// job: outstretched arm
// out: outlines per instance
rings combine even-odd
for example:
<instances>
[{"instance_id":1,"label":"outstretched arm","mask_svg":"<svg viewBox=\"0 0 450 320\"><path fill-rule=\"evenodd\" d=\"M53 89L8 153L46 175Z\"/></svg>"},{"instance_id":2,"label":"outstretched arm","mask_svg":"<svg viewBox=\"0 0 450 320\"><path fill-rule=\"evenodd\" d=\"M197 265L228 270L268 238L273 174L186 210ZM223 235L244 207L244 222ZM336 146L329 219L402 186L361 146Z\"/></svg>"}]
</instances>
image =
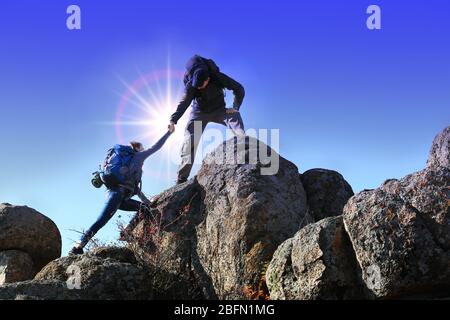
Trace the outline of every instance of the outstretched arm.
<instances>
[{"instance_id":1,"label":"outstretched arm","mask_svg":"<svg viewBox=\"0 0 450 320\"><path fill-rule=\"evenodd\" d=\"M162 148L168 138L171 134L171 132L168 132L159 140L150 148L142 152L138 153L139 157L143 157L142 158L143 161L156 152L160 149Z\"/></svg>"},{"instance_id":2,"label":"outstretched arm","mask_svg":"<svg viewBox=\"0 0 450 320\"><path fill-rule=\"evenodd\" d=\"M218 78L222 85L227 89L233 91L234 97L233 109L239 110L243 102L245 95L245 90L243 86L241 84L230 77L223 73L219 73Z\"/></svg>"},{"instance_id":3,"label":"outstretched arm","mask_svg":"<svg viewBox=\"0 0 450 320\"><path fill-rule=\"evenodd\" d=\"M180 118L181 118L188 107L189 107L193 100L195 95L195 89L188 85L185 90L184 96L178 105L176 112L171 116L170 121L175 124L177 123Z\"/></svg>"}]
</instances>

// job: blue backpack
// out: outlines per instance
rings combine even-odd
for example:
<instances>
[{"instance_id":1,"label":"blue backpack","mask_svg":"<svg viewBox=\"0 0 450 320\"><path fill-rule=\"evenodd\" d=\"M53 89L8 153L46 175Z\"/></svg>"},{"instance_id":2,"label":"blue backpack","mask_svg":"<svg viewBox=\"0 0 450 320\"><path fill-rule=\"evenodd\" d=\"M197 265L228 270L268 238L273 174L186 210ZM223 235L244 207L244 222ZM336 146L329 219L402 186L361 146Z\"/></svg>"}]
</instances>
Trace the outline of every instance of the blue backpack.
<instances>
[{"instance_id":1,"label":"blue backpack","mask_svg":"<svg viewBox=\"0 0 450 320\"><path fill-rule=\"evenodd\" d=\"M108 150L107 155L104 162L102 167L101 178L104 183L108 188L115 187L119 185L125 185L131 187L135 187L136 183L131 175L131 170L130 165L133 158L136 152L134 150L131 146L115 145L114 147Z\"/></svg>"}]
</instances>

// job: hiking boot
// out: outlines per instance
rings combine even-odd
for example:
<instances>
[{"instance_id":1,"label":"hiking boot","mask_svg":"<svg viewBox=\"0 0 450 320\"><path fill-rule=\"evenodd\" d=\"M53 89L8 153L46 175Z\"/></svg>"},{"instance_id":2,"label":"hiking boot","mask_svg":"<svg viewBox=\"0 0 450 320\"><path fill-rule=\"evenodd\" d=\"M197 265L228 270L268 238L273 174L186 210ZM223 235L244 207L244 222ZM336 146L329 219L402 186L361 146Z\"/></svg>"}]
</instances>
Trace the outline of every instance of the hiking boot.
<instances>
[{"instance_id":1,"label":"hiking boot","mask_svg":"<svg viewBox=\"0 0 450 320\"><path fill-rule=\"evenodd\" d=\"M73 247L69 252L69 256L72 255L72 256L75 255L80 255L84 253L84 252L83 248L75 247Z\"/></svg>"}]
</instances>

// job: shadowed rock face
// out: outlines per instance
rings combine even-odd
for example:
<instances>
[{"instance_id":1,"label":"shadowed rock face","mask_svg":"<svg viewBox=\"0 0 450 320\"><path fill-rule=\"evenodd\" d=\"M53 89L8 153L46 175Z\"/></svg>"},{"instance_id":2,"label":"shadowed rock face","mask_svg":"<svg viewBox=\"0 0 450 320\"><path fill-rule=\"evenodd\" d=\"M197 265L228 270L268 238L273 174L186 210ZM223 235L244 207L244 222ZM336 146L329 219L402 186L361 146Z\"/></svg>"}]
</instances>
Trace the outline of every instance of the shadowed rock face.
<instances>
[{"instance_id":1,"label":"shadowed rock face","mask_svg":"<svg viewBox=\"0 0 450 320\"><path fill-rule=\"evenodd\" d=\"M246 286L251 286L255 291L264 271L278 245L296 233L298 229L312 221L311 217L306 213L306 200L305 193L298 174L298 168L290 162L280 157L279 171L275 176L262 176L260 170L261 164L251 165L215 165L213 159L223 152L227 155L235 153L234 145L222 149L220 148L206 158L197 178L200 184L205 191L204 203L206 212L204 221L197 227L197 252L207 273L211 276L216 292L220 298L241 298L245 297L241 291ZM252 153L252 144L246 143L247 151ZM260 144L259 148L267 148L265 144Z\"/></svg>"},{"instance_id":2,"label":"shadowed rock face","mask_svg":"<svg viewBox=\"0 0 450 320\"><path fill-rule=\"evenodd\" d=\"M28 254L31 258L34 264L34 272L36 273L49 262L61 256L61 236L59 231L55 224L48 218L33 209L23 206L14 206L7 204L0 204L0 251L15 250L22 251Z\"/></svg>"},{"instance_id":3,"label":"shadowed rock face","mask_svg":"<svg viewBox=\"0 0 450 320\"><path fill-rule=\"evenodd\" d=\"M449 210L450 180L450 169L440 167L434 170L425 170L398 180L391 180L385 183L381 188L371 191L362 192L350 200L344 210L344 217L345 225L363 273L363 280L376 297L399 297L429 292L438 291L442 288L450 288L450 214Z\"/></svg>"},{"instance_id":4,"label":"shadowed rock face","mask_svg":"<svg viewBox=\"0 0 450 320\"><path fill-rule=\"evenodd\" d=\"M375 297L403 297L423 295L437 296L450 289L450 171L448 159L450 144L449 128L446 128L433 142L427 168L398 180L389 180L376 190L362 192L351 199L344 209L344 222L361 268L363 279Z\"/></svg>"},{"instance_id":5,"label":"shadowed rock face","mask_svg":"<svg viewBox=\"0 0 450 320\"><path fill-rule=\"evenodd\" d=\"M28 280L32 279L35 275L34 271L35 269L34 264L31 257L26 253L21 251L13 250L6 251L0 252L0 285L16 282Z\"/></svg>"},{"instance_id":6,"label":"shadowed rock face","mask_svg":"<svg viewBox=\"0 0 450 320\"><path fill-rule=\"evenodd\" d=\"M85 296L84 291L78 290L69 290L65 282L57 280L49 280L39 281L34 280L30 281L27 281L9 284L0 287L0 299L3 300L77 300L86 299Z\"/></svg>"},{"instance_id":7,"label":"shadowed rock face","mask_svg":"<svg viewBox=\"0 0 450 320\"><path fill-rule=\"evenodd\" d=\"M64 257L53 261L38 273L33 281L10 284L6 286L0 287L0 298L5 299L15 299L19 298L52 300L75 299L101 300L110 299L146 299L154 297L150 279L150 272L144 268L138 265L133 253L129 249L112 247L95 249L91 252L83 255Z\"/></svg>"},{"instance_id":8,"label":"shadowed rock face","mask_svg":"<svg viewBox=\"0 0 450 320\"><path fill-rule=\"evenodd\" d=\"M348 182L344 179L342 175L335 171L323 169L312 169L301 175L302 184L306 192L308 205L308 211L315 221L319 221L325 218L342 215L342 211L346 203L354 194L352 189Z\"/></svg>"},{"instance_id":9,"label":"shadowed rock face","mask_svg":"<svg viewBox=\"0 0 450 320\"><path fill-rule=\"evenodd\" d=\"M42 270L36 275L35 280L39 281L50 280L57 280L68 284L75 288L78 284L84 299L146 299L152 297L152 289L151 285L150 272L144 268L138 265L133 253L127 248L111 248L98 248L87 254L76 256L70 256L61 258L51 262Z\"/></svg>"},{"instance_id":10,"label":"shadowed rock face","mask_svg":"<svg viewBox=\"0 0 450 320\"><path fill-rule=\"evenodd\" d=\"M380 188L373 190L366 190L352 197L345 206L343 212L344 230L340 217L326 219L301 229L294 238L289 239L282 244L275 253L268 270L268 285L273 299L325 299L358 298L358 294L363 298L432 298L447 297L450 288L450 171L448 159L450 134L447 127L433 142L427 168L398 180L388 180ZM304 179L305 188L308 193L310 183ZM324 189L315 187L320 198ZM344 264L355 260L357 267ZM337 241L339 233L346 240L341 242ZM329 243L341 243L338 247ZM321 181L317 177L312 181Z\"/></svg>"},{"instance_id":11,"label":"shadowed rock face","mask_svg":"<svg viewBox=\"0 0 450 320\"><path fill-rule=\"evenodd\" d=\"M8 284L0 287L0 299L53 300L129 300L158 299L189 299L188 284L176 274L170 274L156 270L138 260L132 250L122 247L100 247L82 255L64 257L51 262L37 274L34 280Z\"/></svg>"},{"instance_id":12,"label":"shadowed rock face","mask_svg":"<svg viewBox=\"0 0 450 320\"><path fill-rule=\"evenodd\" d=\"M363 287L359 278L360 271L357 266L356 258L344 229L342 217L325 218L319 222L309 225L300 230L294 237L284 242L275 253L267 271L267 282L271 295L271 299L295 300L326 299L364 299Z\"/></svg>"}]
</instances>

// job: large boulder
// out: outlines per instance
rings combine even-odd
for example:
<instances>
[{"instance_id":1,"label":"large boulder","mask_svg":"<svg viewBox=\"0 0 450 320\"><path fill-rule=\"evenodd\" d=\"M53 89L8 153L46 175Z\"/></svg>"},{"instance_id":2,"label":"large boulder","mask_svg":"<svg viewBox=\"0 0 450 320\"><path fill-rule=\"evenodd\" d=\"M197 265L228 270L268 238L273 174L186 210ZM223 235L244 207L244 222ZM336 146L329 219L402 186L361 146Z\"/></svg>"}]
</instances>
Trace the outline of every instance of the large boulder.
<instances>
[{"instance_id":1,"label":"large boulder","mask_svg":"<svg viewBox=\"0 0 450 320\"><path fill-rule=\"evenodd\" d=\"M84 290L75 290L69 289L66 282L57 280L34 280L30 281L26 281L8 284L0 287L0 300L84 300L88 299Z\"/></svg>"},{"instance_id":2,"label":"large boulder","mask_svg":"<svg viewBox=\"0 0 450 320\"><path fill-rule=\"evenodd\" d=\"M35 270L33 262L31 257L25 252L14 250L10 250L6 251L0 252L0 285L28 280L33 278L35 274L34 270Z\"/></svg>"},{"instance_id":3,"label":"large boulder","mask_svg":"<svg viewBox=\"0 0 450 320\"><path fill-rule=\"evenodd\" d=\"M35 273L37 272L49 262L60 257L61 253L61 235L56 225L50 219L33 209L23 206L15 206L8 204L0 204L0 251L15 250L26 252L32 259L35 269Z\"/></svg>"},{"instance_id":4,"label":"large boulder","mask_svg":"<svg viewBox=\"0 0 450 320\"><path fill-rule=\"evenodd\" d=\"M201 288L204 298L237 299L250 298L254 292L264 291L264 276L265 270L279 244L291 237L303 226L313 221L306 211L306 198L296 166L281 157L265 145L252 138L227 141L205 158L197 177L184 184L168 190L161 195L156 205L156 211L162 215L163 225L162 236L156 241L163 250L158 256L159 261L172 270L189 273L195 280L196 285ZM141 237L153 232L143 222L135 229L141 232ZM264 175L265 169L280 167L273 175ZM270 161L260 158L263 153L273 156Z\"/></svg>"},{"instance_id":5,"label":"large boulder","mask_svg":"<svg viewBox=\"0 0 450 320\"><path fill-rule=\"evenodd\" d=\"M441 291L450 290L450 169L441 167L434 170L425 170L408 176L400 180L390 180L384 183L379 189L362 192L351 199L344 209L344 216L345 226L354 248L360 266L363 271L362 276L364 281L375 297L383 298L414 296L420 294L439 295Z\"/></svg>"},{"instance_id":6,"label":"large boulder","mask_svg":"<svg viewBox=\"0 0 450 320\"><path fill-rule=\"evenodd\" d=\"M428 161L427 163L428 167L434 167L439 166L446 167L450 167L450 125L440 133L436 137L433 142Z\"/></svg>"},{"instance_id":7,"label":"large boulder","mask_svg":"<svg viewBox=\"0 0 450 320\"><path fill-rule=\"evenodd\" d=\"M283 243L276 252L267 272L267 279L272 299L305 299L376 298L439 298L448 296L450 288L450 171L448 159L449 151L449 128L434 139L427 168L399 180L388 180L377 190L366 190L351 198L343 209L344 230L342 226L341 218L329 218L303 228L292 238ZM314 190L311 195L319 194L317 203L327 200L320 193L330 188L321 186L309 187L318 179L311 173L307 173L312 177L303 180L306 191Z\"/></svg>"},{"instance_id":8,"label":"large boulder","mask_svg":"<svg viewBox=\"0 0 450 320\"><path fill-rule=\"evenodd\" d=\"M126 248L112 247L98 248L88 253L82 255L65 257L52 261L39 272L33 281L20 282L0 287L0 299L32 299L55 300L78 299L90 300L117 299L146 299L152 297L153 292L150 281L150 273L146 268L139 265L132 251Z\"/></svg>"},{"instance_id":9,"label":"large boulder","mask_svg":"<svg viewBox=\"0 0 450 320\"><path fill-rule=\"evenodd\" d=\"M335 171L323 169L312 169L301 175L302 184L306 192L309 212L316 222L328 217L337 216L342 215L342 211L346 203L354 194L350 184L345 180L341 174Z\"/></svg>"},{"instance_id":10,"label":"large boulder","mask_svg":"<svg viewBox=\"0 0 450 320\"><path fill-rule=\"evenodd\" d=\"M132 250L124 247L100 247L82 255L62 257L49 263L35 276L34 280L14 283L0 286L0 299L43 300L132 300L157 299L180 299L188 297L188 286L178 275L156 270L139 259Z\"/></svg>"},{"instance_id":11,"label":"large boulder","mask_svg":"<svg viewBox=\"0 0 450 320\"><path fill-rule=\"evenodd\" d=\"M147 299L152 297L151 279L149 270L137 264L137 260L128 248L111 248L102 248L96 249L89 253L81 255L64 257L51 262L36 275L35 280L40 281L48 280L59 281L66 283L70 289L83 291L83 298L88 299Z\"/></svg>"},{"instance_id":12,"label":"large boulder","mask_svg":"<svg viewBox=\"0 0 450 320\"><path fill-rule=\"evenodd\" d=\"M331 217L309 225L300 230L294 237L287 240L276 251L267 271L267 282L272 300L281 300L342 299L364 299L363 287L360 280L360 271L350 242L345 232L343 224L342 217Z\"/></svg>"},{"instance_id":13,"label":"large boulder","mask_svg":"<svg viewBox=\"0 0 450 320\"><path fill-rule=\"evenodd\" d=\"M169 274L178 274L188 284L187 293L182 299L218 299L210 277L205 271L196 251L196 228L204 219L205 212L203 203L204 191L195 177L193 179L164 191L157 198L157 202L151 210L149 214L143 215L127 240L130 246L144 263L161 272L165 271ZM160 285L167 282L166 278L162 277Z\"/></svg>"},{"instance_id":14,"label":"large boulder","mask_svg":"<svg viewBox=\"0 0 450 320\"><path fill-rule=\"evenodd\" d=\"M277 154L262 143L256 140L248 139L245 144L245 155L251 160L253 155L260 155L261 151L272 155L279 164L279 171L273 175L262 175L261 167L265 166L260 162L242 165L232 161L217 165L222 157L230 159L235 155L238 159L241 140L238 144L226 143L207 156L197 178L199 183L205 191L204 203L206 212L205 219L197 229L197 252L206 271L210 276L219 298L245 298L243 289L257 290L265 269L270 261L274 252L281 243L295 234L299 228L312 221L306 211L306 196L299 176L297 167Z\"/></svg>"}]
</instances>

